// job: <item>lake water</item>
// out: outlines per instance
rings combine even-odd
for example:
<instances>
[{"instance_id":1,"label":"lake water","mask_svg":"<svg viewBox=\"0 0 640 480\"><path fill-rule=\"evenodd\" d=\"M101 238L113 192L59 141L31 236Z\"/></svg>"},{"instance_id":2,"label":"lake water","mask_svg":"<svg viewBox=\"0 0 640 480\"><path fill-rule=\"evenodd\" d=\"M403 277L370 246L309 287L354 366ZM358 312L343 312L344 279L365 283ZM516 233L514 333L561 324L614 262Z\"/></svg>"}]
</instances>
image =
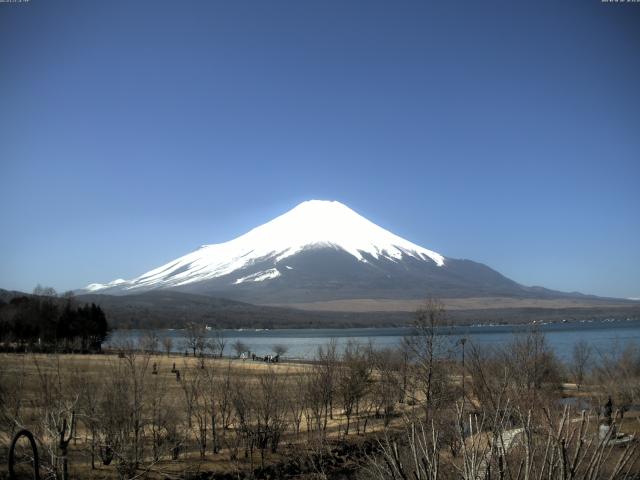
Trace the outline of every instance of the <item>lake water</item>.
<instances>
[{"instance_id":1,"label":"lake water","mask_svg":"<svg viewBox=\"0 0 640 480\"><path fill-rule=\"evenodd\" d=\"M341 348L350 340L365 343L371 342L380 348L397 346L402 339L411 332L411 328L350 328L348 329L325 329L223 330L227 342L224 354L230 356L233 352L231 345L237 340L241 340L250 350L258 355L271 354L273 345L282 344L288 347L286 358L313 359L319 346L324 345L334 338ZM569 359L574 345L581 340L588 342L596 351L609 351L613 348L623 348L631 342L640 343L640 320L595 321L573 322L540 325L536 327L545 334L548 344L553 348L560 359ZM443 334L452 345L464 337L471 343L479 345L501 345L510 342L516 334L526 332L532 326L484 325L448 328ZM124 341L137 342L146 332L141 330L116 330L108 337L105 347L113 346ZM183 330L156 330L157 335L161 339L166 336L172 337L174 352L181 352L185 350L184 334ZM212 337L214 332L208 332Z\"/></svg>"}]
</instances>

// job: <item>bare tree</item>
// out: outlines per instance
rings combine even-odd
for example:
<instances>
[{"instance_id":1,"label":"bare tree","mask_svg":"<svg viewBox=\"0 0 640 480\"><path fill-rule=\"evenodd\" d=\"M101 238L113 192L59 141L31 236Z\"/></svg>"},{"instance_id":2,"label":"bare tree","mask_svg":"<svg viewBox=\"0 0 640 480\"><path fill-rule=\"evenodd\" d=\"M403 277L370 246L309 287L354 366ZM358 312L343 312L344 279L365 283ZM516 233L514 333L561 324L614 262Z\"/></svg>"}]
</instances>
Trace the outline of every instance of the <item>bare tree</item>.
<instances>
[{"instance_id":1,"label":"bare tree","mask_svg":"<svg viewBox=\"0 0 640 480\"><path fill-rule=\"evenodd\" d=\"M220 425L221 417L219 406L221 393L221 381L218 376L213 362L210 362L205 372L206 377L205 381L207 390L206 395L206 407L210 422L211 422L211 435L212 453L215 454L219 453L220 443L218 430Z\"/></svg>"},{"instance_id":2,"label":"bare tree","mask_svg":"<svg viewBox=\"0 0 640 480\"><path fill-rule=\"evenodd\" d=\"M306 397L304 402L306 406L305 414L307 421L307 430L310 434L316 431L319 442L324 442L327 426L328 412L331 402L330 398L333 387L333 379L328 378L325 371L316 364L308 373Z\"/></svg>"},{"instance_id":3,"label":"bare tree","mask_svg":"<svg viewBox=\"0 0 640 480\"><path fill-rule=\"evenodd\" d=\"M185 360L185 362L182 370L180 385L183 393L183 398L187 425L190 430L192 427L194 409L200 388L200 382L202 381L200 369L189 368Z\"/></svg>"},{"instance_id":4,"label":"bare tree","mask_svg":"<svg viewBox=\"0 0 640 480\"><path fill-rule=\"evenodd\" d=\"M573 347L571 360L569 366L572 378L578 389L583 385L585 378L589 371L592 351L591 346L584 340L580 340Z\"/></svg>"},{"instance_id":5,"label":"bare tree","mask_svg":"<svg viewBox=\"0 0 640 480\"><path fill-rule=\"evenodd\" d=\"M152 380L148 386L148 407L147 411L148 425L148 429L150 432L153 461L158 462L166 454L174 450L176 445L171 442L171 433L176 430L176 426L179 421L179 415L180 409L175 405L175 401L173 397L167 394L167 390L166 379L159 375L154 375Z\"/></svg>"},{"instance_id":6,"label":"bare tree","mask_svg":"<svg viewBox=\"0 0 640 480\"><path fill-rule=\"evenodd\" d=\"M146 386L147 373L150 359L150 354L139 355L133 348L123 351L122 356L112 362L109 369L109 373L105 377L105 384L103 400L100 405L100 415L102 419L100 423L100 455L105 465L110 464L112 460L116 459L116 468L120 478L132 478L143 464L146 426L147 420L145 413L148 400Z\"/></svg>"},{"instance_id":7,"label":"bare tree","mask_svg":"<svg viewBox=\"0 0 640 480\"><path fill-rule=\"evenodd\" d=\"M222 329L216 327L214 334L211 346L218 357L222 358L227 342L227 340Z\"/></svg>"},{"instance_id":8,"label":"bare tree","mask_svg":"<svg viewBox=\"0 0 640 480\"><path fill-rule=\"evenodd\" d=\"M223 374L220 383L219 395L216 397L218 404L217 412L219 412L222 431L222 436L225 437L225 432L230 428L233 404L232 395L232 377L231 360L229 360Z\"/></svg>"},{"instance_id":9,"label":"bare tree","mask_svg":"<svg viewBox=\"0 0 640 480\"><path fill-rule=\"evenodd\" d=\"M427 419L431 417L434 410L438 408L446 401L449 387L449 380L443 365L442 361L449 353L447 341L443 329L449 326L444 306L438 299L428 299L416 312L413 334L405 338L406 345L411 354L415 371L414 379L417 388L421 393L421 398L414 398L413 401L422 401Z\"/></svg>"},{"instance_id":10,"label":"bare tree","mask_svg":"<svg viewBox=\"0 0 640 480\"><path fill-rule=\"evenodd\" d=\"M44 297L57 297L57 293L55 289L51 287L43 286L39 284L34 288L33 293L33 295Z\"/></svg>"},{"instance_id":11,"label":"bare tree","mask_svg":"<svg viewBox=\"0 0 640 480\"><path fill-rule=\"evenodd\" d=\"M78 394L72 392L62 375L59 356L55 355L51 362L44 364L34 355L33 359L39 378L39 387L43 400L40 404L41 411L40 416L41 422L39 432L40 438L45 439L44 445L50 459L50 471L53 476L65 480L69 479L68 466L68 449L75 427L76 411L78 407Z\"/></svg>"},{"instance_id":12,"label":"bare tree","mask_svg":"<svg viewBox=\"0 0 640 480\"><path fill-rule=\"evenodd\" d=\"M316 366L317 374L317 379L319 383L318 387L321 391L321 399L326 402L324 409L325 418L324 419L324 426L323 430L326 430L327 416L333 420L333 408L336 389L336 381L339 358L336 339L332 338L328 344L318 347Z\"/></svg>"},{"instance_id":13,"label":"bare tree","mask_svg":"<svg viewBox=\"0 0 640 480\"><path fill-rule=\"evenodd\" d=\"M481 348L471 342L466 366L471 378L473 394L487 411L497 414L502 399L507 398L521 412L533 411L535 415L544 415L544 407L558 397L560 389L560 376L559 365L553 352L549 347L544 337L539 331L532 330L514 336L511 342L501 347Z\"/></svg>"},{"instance_id":14,"label":"bare tree","mask_svg":"<svg viewBox=\"0 0 640 480\"><path fill-rule=\"evenodd\" d=\"M193 414L195 418L195 428L193 429L198 446L201 460L205 458L208 440L209 422L211 413L210 404L211 400L209 386L207 383L208 378L207 371L205 367L204 372L200 372L193 377L198 379L194 381L194 397Z\"/></svg>"},{"instance_id":15,"label":"bare tree","mask_svg":"<svg viewBox=\"0 0 640 480\"><path fill-rule=\"evenodd\" d=\"M637 344L629 343L623 348L615 344L606 350L598 351L598 357L594 364L594 376L601 389L597 398L602 404L610 396L615 404L620 408L622 415L633 404L640 402L640 348Z\"/></svg>"},{"instance_id":16,"label":"bare tree","mask_svg":"<svg viewBox=\"0 0 640 480\"><path fill-rule=\"evenodd\" d=\"M265 451L269 448L272 453L276 453L279 445L282 434L286 426L286 409L287 411L285 392L282 376L277 374L270 366L267 371L259 377L259 386L255 403L255 415L256 423L254 429L254 434L261 456L261 464L264 468Z\"/></svg>"},{"instance_id":17,"label":"bare tree","mask_svg":"<svg viewBox=\"0 0 640 480\"><path fill-rule=\"evenodd\" d=\"M377 480L430 480L458 478L465 480L500 480L505 479L520 480L543 479L579 480L635 478L640 457L640 444L630 441L623 444L613 436L618 422L613 420L614 428L607 429L605 434L599 434L593 424L598 416L584 410L578 417L567 406L559 412L548 410L547 417L538 419L530 412L512 408L508 398L503 398L501 404L496 406L496 415L479 412L465 414L461 403L457 404L457 418L460 454L456 456L442 455L442 433L433 422L412 421L407 424L403 435L393 435L387 431L379 444L379 454L372 456L365 468L365 477Z\"/></svg>"},{"instance_id":18,"label":"bare tree","mask_svg":"<svg viewBox=\"0 0 640 480\"><path fill-rule=\"evenodd\" d=\"M396 404L402 401L404 397L403 392L404 368L402 352L398 349L383 349L376 351L372 351L370 360L375 371L377 380L372 386L373 392L372 399L376 417L382 416L384 420L384 427L388 426L396 408Z\"/></svg>"},{"instance_id":19,"label":"bare tree","mask_svg":"<svg viewBox=\"0 0 640 480\"><path fill-rule=\"evenodd\" d=\"M514 335L513 339L500 354L500 361L506 370L509 380L509 395L512 401L517 403L521 410L525 412L529 410L539 411L545 400L556 395L560 388L560 367L554 352L549 346L543 333L535 328L522 333Z\"/></svg>"},{"instance_id":20,"label":"bare tree","mask_svg":"<svg viewBox=\"0 0 640 480\"><path fill-rule=\"evenodd\" d=\"M142 351L152 354L154 354L158 351L159 343L159 339L157 333L153 330L146 330L142 337L140 338L139 347Z\"/></svg>"},{"instance_id":21,"label":"bare tree","mask_svg":"<svg viewBox=\"0 0 640 480\"><path fill-rule=\"evenodd\" d=\"M273 345L272 350L276 356L277 355L279 357L283 356L288 352L289 348L287 345L281 344L277 344Z\"/></svg>"},{"instance_id":22,"label":"bare tree","mask_svg":"<svg viewBox=\"0 0 640 480\"><path fill-rule=\"evenodd\" d=\"M296 436L299 436L300 432L303 415L307 407L306 400L306 393L308 389L307 381L308 382L309 373L306 369L300 372L292 372L286 376L289 378L287 393L288 391L287 406L289 411L294 432Z\"/></svg>"},{"instance_id":23,"label":"bare tree","mask_svg":"<svg viewBox=\"0 0 640 480\"><path fill-rule=\"evenodd\" d=\"M236 340L232 345L233 348L235 352L238 357L243 353L247 352L249 349L248 345L240 340Z\"/></svg>"},{"instance_id":24,"label":"bare tree","mask_svg":"<svg viewBox=\"0 0 640 480\"><path fill-rule=\"evenodd\" d=\"M343 410L346 420L345 435L349 434L350 423L353 415L359 416L360 402L367 394L372 382L371 373L372 366L369 358L366 352L357 342L349 341L346 346L342 359L342 365L338 372L337 388L341 401Z\"/></svg>"},{"instance_id":25,"label":"bare tree","mask_svg":"<svg viewBox=\"0 0 640 480\"><path fill-rule=\"evenodd\" d=\"M192 322L186 324L184 332L185 336L185 344L186 348L191 349L194 357L199 353L202 354L206 347L206 329L204 325Z\"/></svg>"},{"instance_id":26,"label":"bare tree","mask_svg":"<svg viewBox=\"0 0 640 480\"><path fill-rule=\"evenodd\" d=\"M79 410L77 415L79 423L84 426L85 436L85 444L89 452L91 463L91 470L95 469L95 461L97 453L100 425L100 403L103 393L103 386L102 382L95 382L88 373L80 371L74 374L73 378L77 383L74 390L79 393Z\"/></svg>"},{"instance_id":27,"label":"bare tree","mask_svg":"<svg viewBox=\"0 0 640 480\"><path fill-rule=\"evenodd\" d=\"M417 423L410 423L401 438L392 438L387 431L379 444L380 454L370 458L369 464L365 466L365 477L377 480L437 480L440 475L440 451L439 436L433 425L429 426Z\"/></svg>"},{"instance_id":28,"label":"bare tree","mask_svg":"<svg viewBox=\"0 0 640 480\"><path fill-rule=\"evenodd\" d=\"M163 348L167 356L170 356L173 346L173 341L172 337L168 336L163 337L162 342Z\"/></svg>"},{"instance_id":29,"label":"bare tree","mask_svg":"<svg viewBox=\"0 0 640 480\"><path fill-rule=\"evenodd\" d=\"M244 443L245 458L249 458L251 467L253 470L254 460L253 454L256 444L255 419L255 405L256 397L250 390L246 377L236 376L232 380L232 401L235 414L235 428L236 438Z\"/></svg>"}]
</instances>

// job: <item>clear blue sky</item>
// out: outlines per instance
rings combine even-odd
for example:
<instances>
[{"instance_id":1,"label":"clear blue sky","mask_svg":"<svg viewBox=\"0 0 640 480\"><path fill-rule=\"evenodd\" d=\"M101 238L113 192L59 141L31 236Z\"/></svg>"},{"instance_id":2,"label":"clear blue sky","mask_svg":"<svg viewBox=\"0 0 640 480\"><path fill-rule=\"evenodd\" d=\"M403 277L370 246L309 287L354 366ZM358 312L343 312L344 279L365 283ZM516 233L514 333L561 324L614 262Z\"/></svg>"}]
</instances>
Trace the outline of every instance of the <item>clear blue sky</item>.
<instances>
[{"instance_id":1,"label":"clear blue sky","mask_svg":"<svg viewBox=\"0 0 640 480\"><path fill-rule=\"evenodd\" d=\"M0 3L0 288L31 290L38 282L63 290L121 277L130 278L205 244L226 241L310 198L338 199L387 229L447 256L481 261L524 284L619 297L640 297L640 4L606 4L596 0L427 2L351 1L74 1L32 0L27 3Z\"/></svg>"}]
</instances>

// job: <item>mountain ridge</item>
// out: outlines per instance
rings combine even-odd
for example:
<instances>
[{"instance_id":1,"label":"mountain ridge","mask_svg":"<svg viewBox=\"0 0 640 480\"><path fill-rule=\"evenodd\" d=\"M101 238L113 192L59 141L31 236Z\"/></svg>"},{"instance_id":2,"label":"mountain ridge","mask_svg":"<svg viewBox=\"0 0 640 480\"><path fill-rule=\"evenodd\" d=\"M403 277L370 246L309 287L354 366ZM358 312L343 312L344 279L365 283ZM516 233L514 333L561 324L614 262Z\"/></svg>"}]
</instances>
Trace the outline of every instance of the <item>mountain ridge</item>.
<instances>
[{"instance_id":1,"label":"mountain ridge","mask_svg":"<svg viewBox=\"0 0 640 480\"><path fill-rule=\"evenodd\" d=\"M363 298L396 299L496 297L531 298L583 298L584 294L553 291L542 287L527 287L512 280L483 264L466 259L453 259L402 238L368 220L338 201L310 200L230 241L207 245L130 280L118 279L106 284L92 283L77 293L99 293L111 295L123 295L159 290L171 290L202 295L222 297L254 304L291 304Z\"/></svg>"},{"instance_id":2,"label":"mountain ridge","mask_svg":"<svg viewBox=\"0 0 640 480\"><path fill-rule=\"evenodd\" d=\"M344 304L337 302L324 302L312 306L300 305L254 305L222 298L185 293L172 290L158 290L128 295L114 296L102 294L88 294L75 296L75 301L82 303L95 303L103 309L112 328L183 328L186 324L194 322L227 329L248 328L337 328L360 327L394 327L411 325L415 317L415 310L421 301L389 301L371 300L371 304L356 305L353 299ZM640 302L621 301L613 299L595 300L526 301L502 298L471 298L467 299L441 299L447 310L447 317L454 324L464 325L475 324L518 324L543 321L556 322L570 320L640 319ZM33 295L27 293L0 289L0 305L7 303L13 298Z\"/></svg>"}]
</instances>

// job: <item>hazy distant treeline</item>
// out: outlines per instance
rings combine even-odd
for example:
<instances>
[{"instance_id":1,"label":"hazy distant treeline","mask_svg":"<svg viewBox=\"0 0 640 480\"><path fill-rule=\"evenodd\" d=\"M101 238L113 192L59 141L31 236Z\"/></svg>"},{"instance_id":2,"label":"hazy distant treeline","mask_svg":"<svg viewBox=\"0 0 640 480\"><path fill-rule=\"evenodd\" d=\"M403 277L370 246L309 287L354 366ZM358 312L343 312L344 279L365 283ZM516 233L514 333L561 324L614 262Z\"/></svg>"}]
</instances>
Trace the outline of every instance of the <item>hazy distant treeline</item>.
<instances>
[{"instance_id":1,"label":"hazy distant treeline","mask_svg":"<svg viewBox=\"0 0 640 480\"><path fill-rule=\"evenodd\" d=\"M0 303L0 347L6 351L23 351L27 348L34 351L92 352L99 351L109 329L106 317L101 307L94 304L77 305L72 295L67 295L61 298L56 296L54 290L37 288L33 295L14 297L7 303Z\"/></svg>"}]
</instances>

